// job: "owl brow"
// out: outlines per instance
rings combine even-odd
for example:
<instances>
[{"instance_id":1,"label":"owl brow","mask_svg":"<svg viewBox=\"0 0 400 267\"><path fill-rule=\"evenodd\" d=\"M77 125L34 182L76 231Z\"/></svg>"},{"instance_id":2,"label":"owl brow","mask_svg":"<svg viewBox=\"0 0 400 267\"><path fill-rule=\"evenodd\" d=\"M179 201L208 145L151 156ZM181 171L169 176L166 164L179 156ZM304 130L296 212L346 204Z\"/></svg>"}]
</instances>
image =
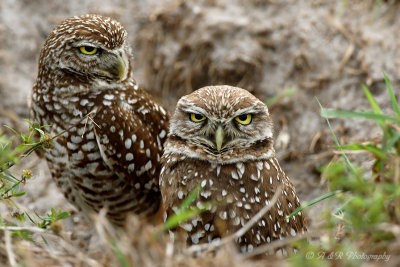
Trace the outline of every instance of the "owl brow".
<instances>
[{"instance_id":1,"label":"owl brow","mask_svg":"<svg viewBox=\"0 0 400 267\"><path fill-rule=\"evenodd\" d=\"M191 108L186 107L182 107L178 109L181 110L179 111L186 113L195 113L199 114L206 115L206 113L204 109L195 107L189 107Z\"/></svg>"},{"instance_id":2,"label":"owl brow","mask_svg":"<svg viewBox=\"0 0 400 267\"><path fill-rule=\"evenodd\" d=\"M235 117L240 115L247 114L257 114L262 113L262 110L256 107L250 107L248 108L240 109L235 112L234 115Z\"/></svg>"},{"instance_id":3,"label":"owl brow","mask_svg":"<svg viewBox=\"0 0 400 267\"><path fill-rule=\"evenodd\" d=\"M98 48L102 48L102 46L96 42L89 42L85 40L81 40L83 41L76 42L74 45L74 47L87 46L95 47Z\"/></svg>"}]
</instances>

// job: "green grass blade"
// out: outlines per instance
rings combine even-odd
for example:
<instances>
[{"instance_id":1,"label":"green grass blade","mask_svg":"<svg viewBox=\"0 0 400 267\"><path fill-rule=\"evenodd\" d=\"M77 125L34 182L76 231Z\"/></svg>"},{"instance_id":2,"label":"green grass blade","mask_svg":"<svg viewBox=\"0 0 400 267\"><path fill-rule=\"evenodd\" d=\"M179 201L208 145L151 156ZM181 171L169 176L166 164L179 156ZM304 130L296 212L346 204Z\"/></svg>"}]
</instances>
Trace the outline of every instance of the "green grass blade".
<instances>
[{"instance_id":1,"label":"green grass blade","mask_svg":"<svg viewBox=\"0 0 400 267\"><path fill-rule=\"evenodd\" d=\"M272 97L266 100L265 103L268 106L266 107L270 107L277 103L280 100L285 97L289 97L295 94L298 90L298 88L296 87L292 87L285 89Z\"/></svg>"},{"instance_id":2,"label":"green grass blade","mask_svg":"<svg viewBox=\"0 0 400 267\"><path fill-rule=\"evenodd\" d=\"M121 250L117 244L113 239L110 243L111 248L116 256L120 264L120 266L125 267L129 267L131 266L128 259Z\"/></svg>"},{"instance_id":3,"label":"green grass blade","mask_svg":"<svg viewBox=\"0 0 400 267\"><path fill-rule=\"evenodd\" d=\"M210 208L211 204L209 203L203 203L203 207L200 208L191 206L197 198L199 194L202 189L201 184L198 184L191 192L183 201L180 205L177 212L173 215L167 218L167 219L163 225L162 229L158 231L155 235L156 238L160 236L163 232L174 228L183 222L188 220Z\"/></svg>"},{"instance_id":4,"label":"green grass blade","mask_svg":"<svg viewBox=\"0 0 400 267\"><path fill-rule=\"evenodd\" d=\"M362 88L364 91L364 92L368 99L372 107L375 112L375 113L379 114L383 114L382 113L380 109L372 95L368 88L363 84L362 83Z\"/></svg>"},{"instance_id":5,"label":"green grass blade","mask_svg":"<svg viewBox=\"0 0 400 267\"><path fill-rule=\"evenodd\" d=\"M343 205L340 205L342 206L338 208L334 214L337 215L338 215L343 212L346 205L348 205L348 203L349 203L355 198L353 197L349 198Z\"/></svg>"},{"instance_id":6,"label":"green grass blade","mask_svg":"<svg viewBox=\"0 0 400 267\"><path fill-rule=\"evenodd\" d=\"M386 74L384 73L383 73L385 81L392 104L394 110L398 117L399 116L400 118L400 109L397 101L393 91L389 80Z\"/></svg>"},{"instance_id":7,"label":"green grass blade","mask_svg":"<svg viewBox=\"0 0 400 267\"><path fill-rule=\"evenodd\" d=\"M169 217L164 224L162 230L165 231L172 229L176 227L181 223L190 219L199 214L203 211L203 209L195 208L191 209L186 209L186 210L174 215Z\"/></svg>"},{"instance_id":8,"label":"green grass blade","mask_svg":"<svg viewBox=\"0 0 400 267\"><path fill-rule=\"evenodd\" d=\"M383 159L387 159L387 155L373 144L365 144L367 145L361 144L352 144L348 145L342 145L341 147L342 149L355 150L365 150L370 152Z\"/></svg>"},{"instance_id":9,"label":"green grass blade","mask_svg":"<svg viewBox=\"0 0 400 267\"><path fill-rule=\"evenodd\" d=\"M10 127L6 125L3 126L5 127L12 131L15 135L19 136L19 133L17 131Z\"/></svg>"},{"instance_id":10,"label":"green grass blade","mask_svg":"<svg viewBox=\"0 0 400 267\"><path fill-rule=\"evenodd\" d=\"M347 144L349 145L345 145L339 146L343 149L352 150L364 150L364 147L360 144ZM338 147L334 147L338 149L340 148Z\"/></svg>"},{"instance_id":11,"label":"green grass blade","mask_svg":"<svg viewBox=\"0 0 400 267\"><path fill-rule=\"evenodd\" d=\"M363 84L362 83L362 88L373 109L376 114L382 114L382 112L372 95L368 88ZM384 126L382 121L377 121L377 122L382 130Z\"/></svg>"},{"instance_id":12,"label":"green grass blade","mask_svg":"<svg viewBox=\"0 0 400 267\"><path fill-rule=\"evenodd\" d=\"M399 140L400 136L400 131L397 131L390 140L387 145L386 147L385 145L385 151L383 152L386 152L389 148L394 147L396 142Z\"/></svg>"},{"instance_id":13,"label":"green grass blade","mask_svg":"<svg viewBox=\"0 0 400 267\"><path fill-rule=\"evenodd\" d=\"M363 145L364 149L374 154L379 158L384 159L386 160L388 157L382 150L378 148L374 145Z\"/></svg>"},{"instance_id":14,"label":"green grass blade","mask_svg":"<svg viewBox=\"0 0 400 267\"><path fill-rule=\"evenodd\" d=\"M42 234L41 237L43 241L48 248L51 248L51 246L47 240Z\"/></svg>"},{"instance_id":15,"label":"green grass blade","mask_svg":"<svg viewBox=\"0 0 400 267\"><path fill-rule=\"evenodd\" d=\"M183 201L180 205L178 209L178 213L185 210L190 207L193 202L195 201L199 194L202 189L201 184L198 184Z\"/></svg>"},{"instance_id":16,"label":"green grass blade","mask_svg":"<svg viewBox=\"0 0 400 267\"><path fill-rule=\"evenodd\" d=\"M288 218L290 218L295 215L299 212L308 207L314 205L314 204L331 197L337 194L342 192L342 190L335 190L337 191L329 192L315 199L310 201L303 205L299 207L294 211L290 214L289 213Z\"/></svg>"},{"instance_id":17,"label":"green grass blade","mask_svg":"<svg viewBox=\"0 0 400 267\"><path fill-rule=\"evenodd\" d=\"M38 222L33 219L29 214L28 212L25 212L25 214L32 223L37 224Z\"/></svg>"},{"instance_id":18,"label":"green grass blade","mask_svg":"<svg viewBox=\"0 0 400 267\"><path fill-rule=\"evenodd\" d=\"M348 158L341 148L341 146L331 126L328 118L326 118L327 123L332 135L337 146L343 157L345 161L347 166L352 173L356 173L356 172L353 166L350 162ZM320 107L321 111L321 116L324 116L322 115L325 111L326 112L324 108L322 106L317 97L316 99Z\"/></svg>"},{"instance_id":19,"label":"green grass blade","mask_svg":"<svg viewBox=\"0 0 400 267\"><path fill-rule=\"evenodd\" d=\"M400 118L393 117L388 115L372 113L373 112L355 112L351 111L333 110L322 110L320 114L321 114L322 117L329 118L339 117L346 118L354 118L371 119L376 121L381 120L391 121L396 123L400 123Z\"/></svg>"}]
</instances>

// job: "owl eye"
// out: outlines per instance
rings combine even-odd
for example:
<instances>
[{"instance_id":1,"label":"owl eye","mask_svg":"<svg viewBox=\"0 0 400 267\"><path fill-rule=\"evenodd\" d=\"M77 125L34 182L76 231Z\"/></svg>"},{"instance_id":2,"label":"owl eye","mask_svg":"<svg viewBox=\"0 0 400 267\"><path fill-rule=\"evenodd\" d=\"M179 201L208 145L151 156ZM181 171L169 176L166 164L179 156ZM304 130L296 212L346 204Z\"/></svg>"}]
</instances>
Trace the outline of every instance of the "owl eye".
<instances>
[{"instance_id":1,"label":"owl eye","mask_svg":"<svg viewBox=\"0 0 400 267\"><path fill-rule=\"evenodd\" d=\"M250 114L243 114L241 115L240 115L236 117L235 116L235 120L241 124L246 125L250 124L252 120L252 115Z\"/></svg>"},{"instance_id":2,"label":"owl eye","mask_svg":"<svg viewBox=\"0 0 400 267\"><path fill-rule=\"evenodd\" d=\"M191 113L190 116L191 121L196 122L200 122L206 120L206 117L205 116L201 114Z\"/></svg>"},{"instance_id":3,"label":"owl eye","mask_svg":"<svg viewBox=\"0 0 400 267\"><path fill-rule=\"evenodd\" d=\"M94 55L97 51L98 49L96 47L88 46L82 46L79 48L81 53L88 55Z\"/></svg>"}]
</instances>

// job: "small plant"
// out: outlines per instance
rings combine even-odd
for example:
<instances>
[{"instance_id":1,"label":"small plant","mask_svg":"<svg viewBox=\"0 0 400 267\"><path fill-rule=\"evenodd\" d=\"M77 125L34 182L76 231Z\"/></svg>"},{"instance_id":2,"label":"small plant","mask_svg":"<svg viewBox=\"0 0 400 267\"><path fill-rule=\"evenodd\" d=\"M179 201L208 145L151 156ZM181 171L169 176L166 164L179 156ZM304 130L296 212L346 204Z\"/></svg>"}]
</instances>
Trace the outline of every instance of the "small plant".
<instances>
[{"instance_id":1,"label":"small plant","mask_svg":"<svg viewBox=\"0 0 400 267\"><path fill-rule=\"evenodd\" d=\"M9 205L19 210L11 214L15 220L25 224L28 218L30 222L34 223L38 227L44 229L50 229L57 234L61 231L60 224L55 223L70 216L69 212L63 212L59 209L56 211L53 207L48 215L42 216L35 213L35 216L30 215L27 211L21 212L14 198L25 196L26 192L22 191L21 186L34 176L32 170L26 169L21 172L17 177L10 169L14 166L20 164L22 160L32 154L35 150L42 149L52 149L53 138L42 130L49 125L41 126L26 120L30 124L29 134L20 133L9 127L5 126L11 130L20 141L20 145L14 145L12 139L0 132L0 200ZM0 215L0 227L12 231L14 237L20 237L33 242L29 230L24 229L24 227L15 227L14 223L8 222Z\"/></svg>"},{"instance_id":2,"label":"small plant","mask_svg":"<svg viewBox=\"0 0 400 267\"><path fill-rule=\"evenodd\" d=\"M387 76L384 75L387 88L393 109L393 115L383 114L367 87L363 85L364 92L372 107L372 111L360 112L326 110L321 107L321 115L326 118L339 117L361 118L375 121L383 132L380 141L372 141L365 143L358 143L341 146L338 141L327 119L338 149L342 152L344 161L333 162L321 168L322 178L328 180L332 198L325 212L326 229L322 229L320 242L297 241L297 245L300 249L298 254L292 256L291 260L294 266L329 266L341 264L348 266L359 266L360 261L374 261L384 263L390 259L390 254L399 252L391 251L392 245L396 240L396 227L400 222L400 109ZM370 169L351 163L345 154L343 150L356 150L368 153L373 160L373 164Z\"/></svg>"},{"instance_id":3,"label":"small plant","mask_svg":"<svg viewBox=\"0 0 400 267\"><path fill-rule=\"evenodd\" d=\"M34 137L36 132L41 135L45 135L42 129L48 126L40 126L31 122L26 120L30 125L30 134L26 135L18 132L11 128L6 126L9 129L20 139L21 143L13 149L12 147L13 143L11 139L5 135L0 130L0 183L1 181L0 190L0 200L7 200L12 202L12 198L23 196L26 192L20 192L20 185L25 183L28 179L32 178L33 174L31 170L23 170L20 177L16 177L9 169L16 164L19 164L22 159L28 156L33 152L43 146L43 142L37 141Z\"/></svg>"}]
</instances>

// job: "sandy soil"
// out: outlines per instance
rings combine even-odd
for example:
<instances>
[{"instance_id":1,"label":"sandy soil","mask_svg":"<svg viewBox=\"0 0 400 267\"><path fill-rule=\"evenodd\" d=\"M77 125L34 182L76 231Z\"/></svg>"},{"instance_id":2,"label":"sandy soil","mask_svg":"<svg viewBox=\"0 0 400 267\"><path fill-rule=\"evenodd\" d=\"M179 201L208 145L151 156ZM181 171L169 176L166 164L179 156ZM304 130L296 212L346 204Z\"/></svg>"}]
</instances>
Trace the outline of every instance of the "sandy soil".
<instances>
[{"instance_id":1,"label":"sandy soil","mask_svg":"<svg viewBox=\"0 0 400 267\"><path fill-rule=\"evenodd\" d=\"M275 124L276 148L281 164L292 179L303 203L326 192L326 183L320 180L317 168L332 159L333 153L329 148L333 143L328 127L319 114L318 98L324 107L337 109L358 110L369 108L361 87L361 82L367 84L383 109L390 109L390 102L384 85L382 71L387 72L396 94L400 98L399 82L400 74L400 38L398 34L400 6L397 1L308 1L244 0L162 1L149 0L145 1L110 0L94 1L1 0L0 6L0 128L7 133L4 124L23 130L27 127L19 119L29 117L28 108L31 88L36 77L39 52L45 39L53 27L66 17L87 13L97 13L116 18L126 27L135 55L134 76L141 86L154 95L172 112L179 97L203 86L215 84L228 84L246 88L265 101L289 88L297 88L296 93L289 97L284 97L269 107ZM65 210L73 211L73 207L66 202L51 180L45 163L35 158L23 163L34 170L36 178L26 185L27 195L21 199L21 204L42 214L52 207L60 207ZM349 120L332 120L334 128L343 143L377 137L377 127L369 122ZM74 216L67 225L68 232L82 224L79 216ZM308 213L311 219L318 215L321 207L317 206L310 209ZM1 216L11 209L0 203Z\"/></svg>"}]
</instances>

